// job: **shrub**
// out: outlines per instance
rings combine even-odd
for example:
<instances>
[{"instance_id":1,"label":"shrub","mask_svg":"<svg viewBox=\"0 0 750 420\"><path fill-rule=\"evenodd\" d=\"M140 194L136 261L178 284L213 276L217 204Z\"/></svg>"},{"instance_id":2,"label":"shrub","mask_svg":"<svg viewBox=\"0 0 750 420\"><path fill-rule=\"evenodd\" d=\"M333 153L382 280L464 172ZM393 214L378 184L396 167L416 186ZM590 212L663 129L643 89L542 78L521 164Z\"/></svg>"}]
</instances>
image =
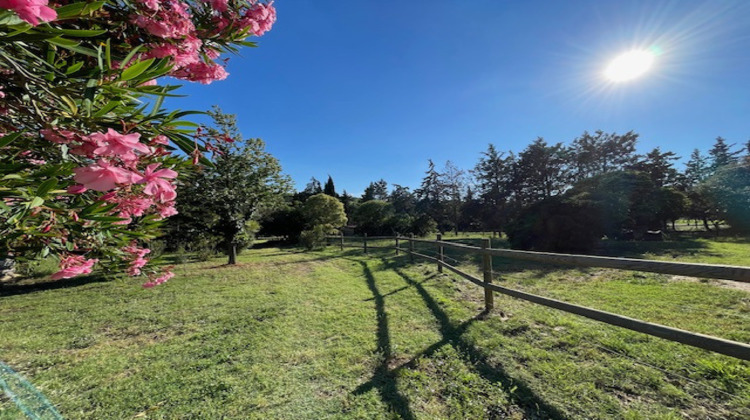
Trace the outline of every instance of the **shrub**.
<instances>
[{"instance_id":1,"label":"shrub","mask_svg":"<svg viewBox=\"0 0 750 420\"><path fill-rule=\"evenodd\" d=\"M325 244L326 239L326 235L329 234L329 230L325 226L321 225L317 225L311 229L302 231L300 235L300 242L307 250L311 250L315 249L320 248Z\"/></svg>"},{"instance_id":2,"label":"shrub","mask_svg":"<svg viewBox=\"0 0 750 420\"><path fill-rule=\"evenodd\" d=\"M604 233L601 225L599 211L591 202L567 200L561 197L554 197L536 203L524 209L509 225L507 231L508 239L512 248L528 250L556 252L590 252Z\"/></svg>"}]
</instances>

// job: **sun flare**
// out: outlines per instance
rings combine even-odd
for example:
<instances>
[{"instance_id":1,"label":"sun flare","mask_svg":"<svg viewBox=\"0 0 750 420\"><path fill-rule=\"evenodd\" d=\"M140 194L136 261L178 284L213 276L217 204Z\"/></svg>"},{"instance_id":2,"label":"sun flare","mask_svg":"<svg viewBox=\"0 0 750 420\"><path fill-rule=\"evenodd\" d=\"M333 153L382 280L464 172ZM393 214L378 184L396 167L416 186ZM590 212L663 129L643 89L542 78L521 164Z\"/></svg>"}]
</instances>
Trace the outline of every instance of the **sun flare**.
<instances>
[{"instance_id":1,"label":"sun flare","mask_svg":"<svg viewBox=\"0 0 750 420\"><path fill-rule=\"evenodd\" d=\"M622 82L634 79L644 74L652 67L655 56L653 52L644 50L634 50L622 54L616 57L607 67L604 74L607 79L614 82Z\"/></svg>"}]
</instances>

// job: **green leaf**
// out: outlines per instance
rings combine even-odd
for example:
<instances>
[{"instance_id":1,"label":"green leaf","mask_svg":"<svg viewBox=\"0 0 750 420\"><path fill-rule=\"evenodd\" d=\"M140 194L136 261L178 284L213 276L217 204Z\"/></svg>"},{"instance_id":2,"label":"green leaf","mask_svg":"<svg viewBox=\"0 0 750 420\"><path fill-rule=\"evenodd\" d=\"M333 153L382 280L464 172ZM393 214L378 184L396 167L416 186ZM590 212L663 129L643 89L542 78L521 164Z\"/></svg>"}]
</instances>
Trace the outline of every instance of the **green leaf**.
<instances>
[{"instance_id":1,"label":"green leaf","mask_svg":"<svg viewBox=\"0 0 750 420\"><path fill-rule=\"evenodd\" d=\"M44 197L48 192L56 187L58 183L58 181L56 178L52 178L45 181L38 187L37 192L37 196Z\"/></svg>"},{"instance_id":2,"label":"green leaf","mask_svg":"<svg viewBox=\"0 0 750 420\"><path fill-rule=\"evenodd\" d=\"M140 75L149 68L154 61L154 59L153 58L142 61L140 61L123 70L119 79L124 81L133 79Z\"/></svg>"},{"instance_id":3,"label":"green leaf","mask_svg":"<svg viewBox=\"0 0 750 420\"><path fill-rule=\"evenodd\" d=\"M57 29L56 32L64 35L77 38L94 37L105 34L109 31L106 30L86 30L64 29Z\"/></svg>"},{"instance_id":4,"label":"green leaf","mask_svg":"<svg viewBox=\"0 0 750 420\"><path fill-rule=\"evenodd\" d=\"M67 68L65 72L66 75L70 75L70 74L74 73L82 68L84 63L82 62L76 62Z\"/></svg>"},{"instance_id":5,"label":"green leaf","mask_svg":"<svg viewBox=\"0 0 750 420\"><path fill-rule=\"evenodd\" d=\"M140 50L141 46L136 46L138 47L133 48L130 52L121 63L121 66L124 67L128 65L130 61L136 54L139 50Z\"/></svg>"},{"instance_id":6,"label":"green leaf","mask_svg":"<svg viewBox=\"0 0 750 420\"><path fill-rule=\"evenodd\" d=\"M92 115L96 118L99 118L105 115L111 111L115 108L121 105L121 102L117 101L111 101L106 104L102 107L95 113Z\"/></svg>"},{"instance_id":7,"label":"green leaf","mask_svg":"<svg viewBox=\"0 0 750 420\"><path fill-rule=\"evenodd\" d=\"M15 140L22 134L24 133L21 132L17 132L0 137L0 148L4 147L8 145Z\"/></svg>"},{"instance_id":8,"label":"green leaf","mask_svg":"<svg viewBox=\"0 0 750 420\"><path fill-rule=\"evenodd\" d=\"M103 7L106 2L102 1L90 2L92 3L83 2L79 2L63 6L56 9L57 15L57 21L65 19L74 18L91 13Z\"/></svg>"},{"instance_id":9,"label":"green leaf","mask_svg":"<svg viewBox=\"0 0 750 420\"><path fill-rule=\"evenodd\" d=\"M70 4L60 7L55 10L57 14L57 20L60 20L79 16L86 7L88 3L82 2Z\"/></svg>"},{"instance_id":10,"label":"green leaf","mask_svg":"<svg viewBox=\"0 0 750 420\"><path fill-rule=\"evenodd\" d=\"M44 199L40 197L34 197L31 202L28 203L28 207L29 209L34 208L41 206L44 202Z\"/></svg>"},{"instance_id":11,"label":"green leaf","mask_svg":"<svg viewBox=\"0 0 750 420\"><path fill-rule=\"evenodd\" d=\"M78 53L93 57L98 57L98 52L92 49L80 46L80 43L63 38L59 37L55 37L47 40L47 42Z\"/></svg>"}]
</instances>

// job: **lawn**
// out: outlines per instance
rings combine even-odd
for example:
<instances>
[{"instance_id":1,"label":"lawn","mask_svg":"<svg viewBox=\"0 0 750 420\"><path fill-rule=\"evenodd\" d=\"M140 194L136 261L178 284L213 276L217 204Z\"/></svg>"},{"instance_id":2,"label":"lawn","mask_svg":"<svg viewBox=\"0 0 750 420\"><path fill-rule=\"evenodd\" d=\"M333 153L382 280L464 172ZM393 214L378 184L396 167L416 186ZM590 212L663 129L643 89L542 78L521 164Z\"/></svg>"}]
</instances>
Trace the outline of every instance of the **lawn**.
<instances>
[{"instance_id":1,"label":"lawn","mask_svg":"<svg viewBox=\"0 0 750 420\"><path fill-rule=\"evenodd\" d=\"M750 418L750 363L614 327L506 297L496 296L496 312L482 317L482 290L449 274L438 274L432 264L409 264L406 256L394 257L392 251L374 251L365 257L360 250L331 248L307 253L295 248L261 248L242 253L238 267L223 267L224 259L178 265L176 279L149 291L125 280L102 282L94 278L58 283L54 287L28 286L0 289L0 359L28 378L68 418L281 418L286 419L353 418L599 418L603 419ZM719 283L651 274L592 269L571 269L497 260L498 281L525 290L646 320L750 343L750 293ZM694 241L643 245L614 245L601 251L637 257L747 265L748 244L738 240ZM0 419L18 418L19 412L9 400L0 396ZM467 270L474 269L472 258L453 255Z\"/></svg>"}]
</instances>

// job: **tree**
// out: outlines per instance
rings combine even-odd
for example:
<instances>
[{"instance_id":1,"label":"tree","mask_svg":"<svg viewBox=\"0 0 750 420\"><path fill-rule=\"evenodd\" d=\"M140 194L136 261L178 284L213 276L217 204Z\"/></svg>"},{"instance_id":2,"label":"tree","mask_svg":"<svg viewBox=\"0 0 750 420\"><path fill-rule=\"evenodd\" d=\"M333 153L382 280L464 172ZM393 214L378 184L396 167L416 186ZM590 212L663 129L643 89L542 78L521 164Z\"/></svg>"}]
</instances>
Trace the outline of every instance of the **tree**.
<instances>
[{"instance_id":1,"label":"tree","mask_svg":"<svg viewBox=\"0 0 750 420\"><path fill-rule=\"evenodd\" d=\"M442 231L446 225L445 220L445 208L443 199L445 193L445 189L441 179L443 175L436 170L433 160L428 159L428 168L422 181L420 188L415 191L418 202L417 207L418 211L425 214L434 220L438 224L438 228Z\"/></svg>"},{"instance_id":2,"label":"tree","mask_svg":"<svg viewBox=\"0 0 750 420\"><path fill-rule=\"evenodd\" d=\"M471 187L467 187L465 199L461 208L460 229L463 230L476 231L481 229L483 225L482 221L483 211L482 201L475 197L475 195Z\"/></svg>"},{"instance_id":3,"label":"tree","mask_svg":"<svg viewBox=\"0 0 750 420\"><path fill-rule=\"evenodd\" d=\"M440 182L442 185L445 197L444 198L447 219L453 227L455 233L457 234L461 217L462 199L463 193L466 187L466 181L465 172L457 167L449 160L446 163L440 175Z\"/></svg>"},{"instance_id":4,"label":"tree","mask_svg":"<svg viewBox=\"0 0 750 420\"><path fill-rule=\"evenodd\" d=\"M372 200L387 200L388 196L387 185L388 185L386 181L382 179L378 180L380 181L372 182L366 187L362 197L361 201L364 202Z\"/></svg>"},{"instance_id":5,"label":"tree","mask_svg":"<svg viewBox=\"0 0 750 420\"><path fill-rule=\"evenodd\" d=\"M560 143L550 146L542 138L538 138L519 154L518 169L521 182L521 193L520 200L525 205L562 193L567 187L569 178L568 155L567 149Z\"/></svg>"},{"instance_id":6,"label":"tree","mask_svg":"<svg viewBox=\"0 0 750 420\"><path fill-rule=\"evenodd\" d=\"M351 218L358 201L355 197L349 194L344 190L339 199L343 205L347 218Z\"/></svg>"},{"instance_id":7,"label":"tree","mask_svg":"<svg viewBox=\"0 0 750 420\"><path fill-rule=\"evenodd\" d=\"M566 195L574 201L591 203L590 207L596 209L595 213L586 215L593 221L598 220L606 235L611 238L620 238L625 231L641 234L650 229L660 229L662 225L659 213L661 208L660 189L655 186L648 175L640 172L628 171L618 171L606 173L586 179L576 184Z\"/></svg>"},{"instance_id":8,"label":"tree","mask_svg":"<svg viewBox=\"0 0 750 420\"><path fill-rule=\"evenodd\" d=\"M632 169L646 173L657 187L662 187L672 185L678 180L678 172L673 167L672 162L679 159L674 152L669 151L665 152L661 152L660 148L656 147L633 165Z\"/></svg>"},{"instance_id":9,"label":"tree","mask_svg":"<svg viewBox=\"0 0 750 420\"><path fill-rule=\"evenodd\" d=\"M750 165L737 163L722 167L700 187L702 191L709 201L717 219L726 221L734 230L744 233L750 232Z\"/></svg>"},{"instance_id":10,"label":"tree","mask_svg":"<svg viewBox=\"0 0 750 420\"><path fill-rule=\"evenodd\" d=\"M690 189L701 183L710 175L711 169L708 162L708 158L701 154L700 150L694 149L686 165L683 178L684 182L684 186L686 189Z\"/></svg>"},{"instance_id":11,"label":"tree","mask_svg":"<svg viewBox=\"0 0 750 420\"><path fill-rule=\"evenodd\" d=\"M197 163L215 140L189 128L195 124L183 119L192 113L164 110L163 98L174 95L175 86L155 84L162 75L207 84L227 77L220 55L254 43L245 41L248 36L259 36L271 28L277 16L272 5L254 1L212 2L166 2L74 1L54 2L55 10L42 1L0 1L0 68L3 74L0 89L0 138L0 257L27 260L54 255L60 260L60 270L52 276L57 280L91 272L95 267L108 274L124 272L147 279L143 285L150 288L174 275L148 264L148 242L159 235L157 220L174 215L175 178L190 173L190 161ZM193 159L187 160L171 153L179 149Z\"/></svg>"},{"instance_id":12,"label":"tree","mask_svg":"<svg viewBox=\"0 0 750 420\"><path fill-rule=\"evenodd\" d=\"M320 193L309 198L304 204L302 208L302 213L308 229L301 233L301 240L308 249L312 249L320 245L325 239L325 235L333 233L347 223L347 218L345 213L343 204L336 199L326 194Z\"/></svg>"},{"instance_id":13,"label":"tree","mask_svg":"<svg viewBox=\"0 0 750 420\"><path fill-rule=\"evenodd\" d=\"M389 195L388 200L392 205L395 213L400 214L405 214L410 215L415 213L416 209L416 200L409 188L397 184L393 184L393 189Z\"/></svg>"},{"instance_id":14,"label":"tree","mask_svg":"<svg viewBox=\"0 0 750 420\"><path fill-rule=\"evenodd\" d=\"M372 200L362 203L355 212L354 221L357 226L357 231L361 233L365 233L369 235L378 235L393 234L391 227L389 224L394 213L392 204L379 200Z\"/></svg>"},{"instance_id":15,"label":"tree","mask_svg":"<svg viewBox=\"0 0 750 420\"><path fill-rule=\"evenodd\" d=\"M635 151L638 135L631 131L623 135L605 133L600 130L592 134L585 132L573 141L571 148L571 166L573 182L608 172L622 170L633 164L636 160Z\"/></svg>"},{"instance_id":16,"label":"tree","mask_svg":"<svg viewBox=\"0 0 750 420\"><path fill-rule=\"evenodd\" d=\"M710 166L713 173L723 167L737 162L741 150L735 151L730 150L735 144L728 145L725 139L719 136L716 140L709 153Z\"/></svg>"},{"instance_id":17,"label":"tree","mask_svg":"<svg viewBox=\"0 0 750 420\"><path fill-rule=\"evenodd\" d=\"M281 167L277 159L265 151L265 143L260 139L251 139L243 140L236 124L236 116L222 113L217 106L210 114L214 120L215 128L209 128L209 134L230 138L234 141L221 144L212 156L213 164L191 178L189 182L182 184L179 190L178 209L181 213L181 219L204 220L216 220L205 227L205 233L218 235L219 245L228 254L228 265L236 264L236 254L251 243L254 232L249 231L248 221L259 218L262 210L277 207L283 203L284 194L289 192L290 180L281 173Z\"/></svg>"},{"instance_id":18,"label":"tree","mask_svg":"<svg viewBox=\"0 0 750 420\"><path fill-rule=\"evenodd\" d=\"M482 224L485 229L496 231L500 231L507 222L509 217L509 211L508 201L513 192L514 170L516 163L515 155L509 153L506 157L503 152L499 152L491 143L487 150L481 155L478 163L472 172L477 181L477 191L482 203Z\"/></svg>"},{"instance_id":19,"label":"tree","mask_svg":"<svg viewBox=\"0 0 750 420\"><path fill-rule=\"evenodd\" d=\"M323 193L333 197L338 198L338 194L336 192L333 180L331 176L329 175L324 187L323 192Z\"/></svg>"}]
</instances>

